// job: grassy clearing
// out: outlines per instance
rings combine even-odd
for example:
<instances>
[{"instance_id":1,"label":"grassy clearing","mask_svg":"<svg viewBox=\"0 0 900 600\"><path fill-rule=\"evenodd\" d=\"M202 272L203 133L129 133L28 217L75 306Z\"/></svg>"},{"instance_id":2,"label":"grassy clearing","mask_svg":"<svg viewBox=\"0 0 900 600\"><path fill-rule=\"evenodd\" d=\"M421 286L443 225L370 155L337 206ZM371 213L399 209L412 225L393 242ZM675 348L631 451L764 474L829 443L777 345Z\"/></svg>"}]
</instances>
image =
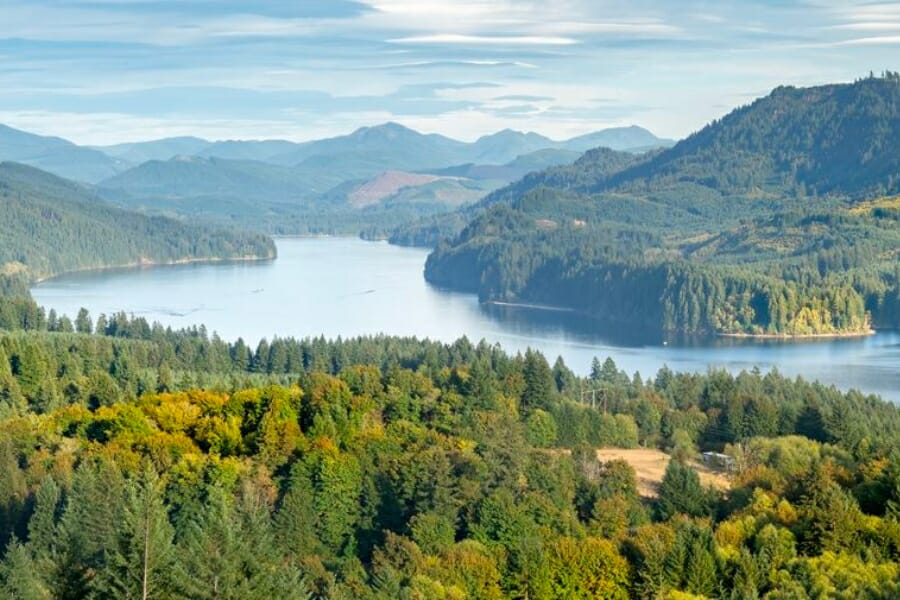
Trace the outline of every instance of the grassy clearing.
<instances>
[{"instance_id":1,"label":"grassy clearing","mask_svg":"<svg viewBox=\"0 0 900 600\"><path fill-rule=\"evenodd\" d=\"M598 459L602 461L621 459L629 463L636 471L639 492L642 497L655 498L666 469L671 458L668 454L656 449L628 449L604 448L597 451ZM712 486L721 490L728 490L731 484L725 472L712 469L696 461L691 461L689 465L698 471L703 486Z\"/></svg>"}]
</instances>

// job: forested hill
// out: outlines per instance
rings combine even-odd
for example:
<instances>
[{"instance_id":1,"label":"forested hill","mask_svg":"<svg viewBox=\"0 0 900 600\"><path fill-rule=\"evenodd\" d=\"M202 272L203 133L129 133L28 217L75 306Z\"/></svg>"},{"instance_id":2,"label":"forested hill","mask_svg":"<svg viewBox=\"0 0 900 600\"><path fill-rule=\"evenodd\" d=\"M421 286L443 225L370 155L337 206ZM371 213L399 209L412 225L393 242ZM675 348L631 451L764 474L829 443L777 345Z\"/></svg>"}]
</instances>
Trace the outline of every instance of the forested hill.
<instances>
[{"instance_id":1,"label":"forested hill","mask_svg":"<svg viewBox=\"0 0 900 600\"><path fill-rule=\"evenodd\" d=\"M679 182L693 182L724 192L746 191L754 189L776 193L825 194L834 193L854 197L882 195L900 192L900 75L889 73L882 77L872 77L852 83L807 88L779 87L767 96L736 110L643 164L624 170L606 181L602 187L642 186L653 187Z\"/></svg>"},{"instance_id":2,"label":"forested hill","mask_svg":"<svg viewBox=\"0 0 900 600\"><path fill-rule=\"evenodd\" d=\"M618 320L625 320L668 331L804 335L866 333L871 325L900 327L900 215L896 193L900 191L900 74L886 73L883 77L808 89L782 88L712 124L671 149L636 157L603 149L590 152L572 166L553 168L531 175L490 195L468 215L467 224L439 246L426 264L426 277L434 283L478 292L483 299L562 305ZM418 232L395 233L395 238L417 241L448 230L425 226Z\"/></svg>"},{"instance_id":3,"label":"forested hill","mask_svg":"<svg viewBox=\"0 0 900 600\"><path fill-rule=\"evenodd\" d=\"M145 216L111 207L94 196L83 186L30 167L14 163L0 163L0 274L17 274L31 280L73 270L144 263L164 263L199 259L266 258L275 257L274 243L265 236L183 224L167 218Z\"/></svg>"},{"instance_id":4,"label":"forested hill","mask_svg":"<svg viewBox=\"0 0 900 600\"><path fill-rule=\"evenodd\" d=\"M516 198L530 190L543 186L586 193L605 191L661 193L672 188L694 186L723 195L746 194L793 197L834 194L856 198L882 196L900 192L900 79L891 74L885 77L864 79L854 83L807 88L781 87L749 105L737 109L670 148L639 155L602 148L589 151L574 164L533 173L486 198L484 205Z\"/></svg>"}]
</instances>

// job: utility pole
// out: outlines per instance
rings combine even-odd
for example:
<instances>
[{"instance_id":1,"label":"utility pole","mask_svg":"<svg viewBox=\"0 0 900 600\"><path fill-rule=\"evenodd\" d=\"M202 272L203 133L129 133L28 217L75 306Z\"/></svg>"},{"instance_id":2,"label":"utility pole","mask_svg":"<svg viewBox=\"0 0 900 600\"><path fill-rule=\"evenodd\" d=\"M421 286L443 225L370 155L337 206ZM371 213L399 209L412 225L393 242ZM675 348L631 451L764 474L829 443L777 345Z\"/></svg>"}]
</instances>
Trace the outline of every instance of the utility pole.
<instances>
[{"instance_id":1,"label":"utility pole","mask_svg":"<svg viewBox=\"0 0 900 600\"><path fill-rule=\"evenodd\" d=\"M591 400L591 408L596 408L596 402L598 389L594 388L589 390L582 390L581 395L581 399L582 403L586 403L585 398L589 393Z\"/></svg>"}]
</instances>

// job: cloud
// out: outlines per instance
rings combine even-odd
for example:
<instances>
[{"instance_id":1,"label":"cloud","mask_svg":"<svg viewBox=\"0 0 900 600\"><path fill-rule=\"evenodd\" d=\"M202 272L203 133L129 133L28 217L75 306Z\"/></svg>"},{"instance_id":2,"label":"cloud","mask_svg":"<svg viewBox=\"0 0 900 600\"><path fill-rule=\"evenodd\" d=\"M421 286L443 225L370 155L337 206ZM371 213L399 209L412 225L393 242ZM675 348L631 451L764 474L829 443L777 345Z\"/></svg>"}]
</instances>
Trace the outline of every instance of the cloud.
<instances>
[{"instance_id":1,"label":"cloud","mask_svg":"<svg viewBox=\"0 0 900 600\"><path fill-rule=\"evenodd\" d=\"M864 31L887 31L900 30L900 21L896 22L863 22L847 23L830 27L830 29L841 30Z\"/></svg>"},{"instance_id":2,"label":"cloud","mask_svg":"<svg viewBox=\"0 0 900 600\"><path fill-rule=\"evenodd\" d=\"M852 80L874 69L891 68L888 48L900 42L900 3L859 0L721 0L606 2L595 0L141 0L0 0L0 112L40 131L93 139L154 137L160 132L224 137L263 137L280 132L297 140L338 133L380 121L395 120L431 131L475 137L507 126L560 138L605 126L636 122L669 137L683 136L747 97L738 94L784 84L805 85Z\"/></svg>"},{"instance_id":3,"label":"cloud","mask_svg":"<svg viewBox=\"0 0 900 600\"><path fill-rule=\"evenodd\" d=\"M680 35L684 32L680 27L664 23L651 21L639 22L586 22L559 21L547 23L540 23L535 26L537 30L547 32L554 32L562 34L607 34L626 35L642 37L651 36L662 36L666 37Z\"/></svg>"},{"instance_id":4,"label":"cloud","mask_svg":"<svg viewBox=\"0 0 900 600\"><path fill-rule=\"evenodd\" d=\"M511 94L492 98L496 101L526 102L533 102L552 101L556 99L549 96L545 96L521 94Z\"/></svg>"},{"instance_id":5,"label":"cloud","mask_svg":"<svg viewBox=\"0 0 900 600\"><path fill-rule=\"evenodd\" d=\"M454 44L477 45L541 45L558 46L579 44L579 41L572 38L553 36L505 36L471 35L442 33L391 39L387 42L401 44Z\"/></svg>"},{"instance_id":6,"label":"cloud","mask_svg":"<svg viewBox=\"0 0 900 600\"><path fill-rule=\"evenodd\" d=\"M536 64L519 61L509 61L489 60L485 59L483 60L428 60L397 63L358 65L352 65L345 68L349 70L418 70L432 68L451 67L502 68L509 67L531 69L535 69L539 68Z\"/></svg>"},{"instance_id":7,"label":"cloud","mask_svg":"<svg viewBox=\"0 0 900 600\"><path fill-rule=\"evenodd\" d=\"M878 36L861 38L845 40L837 42L833 45L840 46L867 46L890 45L900 44L900 35L895 35L893 36Z\"/></svg>"},{"instance_id":8,"label":"cloud","mask_svg":"<svg viewBox=\"0 0 900 600\"><path fill-rule=\"evenodd\" d=\"M130 0L50 0L43 3L55 7L73 7L89 11L124 14L140 14L144 15L161 14L195 17L200 16L220 16L224 14L258 15L293 19L352 18L374 10L368 3L351 0L330 0L323 2L304 0L257 0L253 2L211 2L207 0L156 0L152 1Z\"/></svg>"}]
</instances>

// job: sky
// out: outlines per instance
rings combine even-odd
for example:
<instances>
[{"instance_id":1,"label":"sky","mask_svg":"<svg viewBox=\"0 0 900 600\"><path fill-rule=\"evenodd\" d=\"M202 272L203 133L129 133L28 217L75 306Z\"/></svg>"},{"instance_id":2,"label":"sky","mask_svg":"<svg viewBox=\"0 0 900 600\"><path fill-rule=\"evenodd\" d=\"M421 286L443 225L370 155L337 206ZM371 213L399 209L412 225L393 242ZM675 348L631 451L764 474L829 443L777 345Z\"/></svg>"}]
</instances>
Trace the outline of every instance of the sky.
<instances>
[{"instance_id":1,"label":"sky","mask_svg":"<svg viewBox=\"0 0 900 600\"><path fill-rule=\"evenodd\" d=\"M559 140L608 127L638 124L663 137L680 138L781 84L801 86L846 81L887 69L900 71L900 3L823 0L630 0L320 0L0 0L0 123L85 144L105 144L187 135L216 139L278 138L299 141L347 133L359 127L390 121L468 141L504 128L538 132Z\"/></svg>"}]
</instances>

